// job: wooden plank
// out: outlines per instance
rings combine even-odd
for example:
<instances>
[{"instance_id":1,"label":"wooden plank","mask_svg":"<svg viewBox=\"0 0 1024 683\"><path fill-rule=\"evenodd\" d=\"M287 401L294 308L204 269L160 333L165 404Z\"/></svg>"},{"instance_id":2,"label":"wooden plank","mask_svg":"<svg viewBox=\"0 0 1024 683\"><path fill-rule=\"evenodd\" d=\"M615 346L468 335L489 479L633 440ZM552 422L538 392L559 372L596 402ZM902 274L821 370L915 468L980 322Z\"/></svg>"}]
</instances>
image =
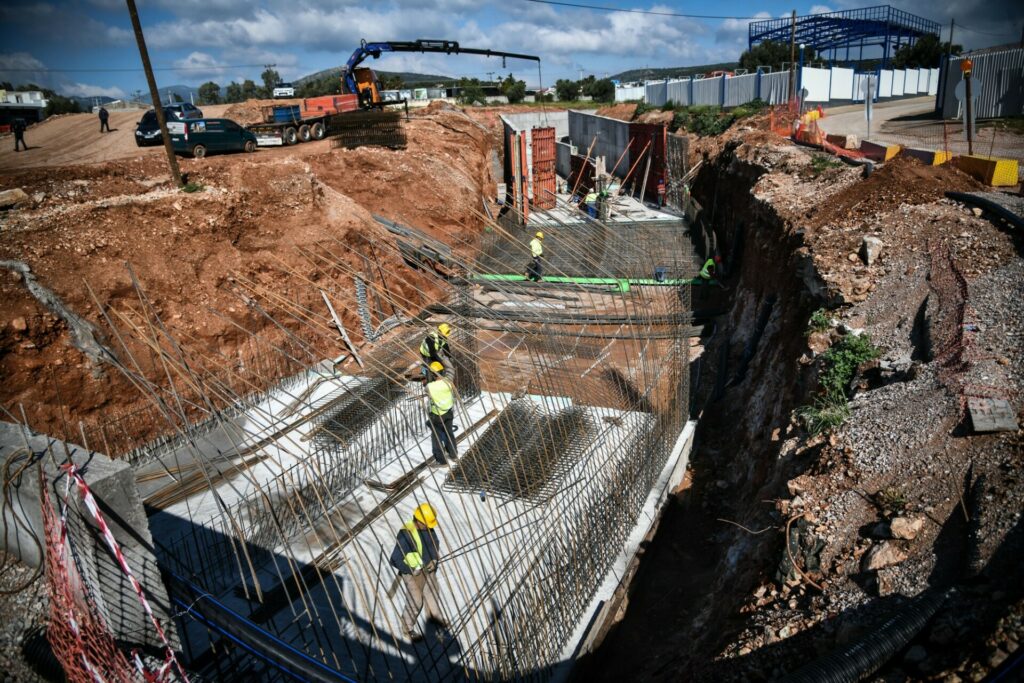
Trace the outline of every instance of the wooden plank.
<instances>
[{"instance_id":1,"label":"wooden plank","mask_svg":"<svg viewBox=\"0 0 1024 683\"><path fill-rule=\"evenodd\" d=\"M355 346L350 339L341 321L326 294L323 290L319 290L325 303L328 308L337 328L342 336L345 343L357 361L360 367L364 368L365 366Z\"/></svg>"}]
</instances>

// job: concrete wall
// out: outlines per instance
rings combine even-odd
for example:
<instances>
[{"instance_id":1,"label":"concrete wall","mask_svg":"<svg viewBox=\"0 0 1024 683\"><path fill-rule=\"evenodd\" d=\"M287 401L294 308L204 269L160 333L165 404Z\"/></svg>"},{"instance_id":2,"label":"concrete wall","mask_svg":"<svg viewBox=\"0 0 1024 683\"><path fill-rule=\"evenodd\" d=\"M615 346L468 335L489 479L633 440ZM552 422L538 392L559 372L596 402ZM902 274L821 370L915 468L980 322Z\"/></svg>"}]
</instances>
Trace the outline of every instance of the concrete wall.
<instances>
[{"instance_id":1,"label":"concrete wall","mask_svg":"<svg viewBox=\"0 0 1024 683\"><path fill-rule=\"evenodd\" d=\"M30 566L38 566L45 558L45 537L38 465L42 465L49 487L49 497L58 514L67 479L55 462L65 463L65 447L73 462L79 467L130 567L142 585L155 615L162 623L172 644L177 647L174 625L170 618L170 604L153 551L153 541L132 468L124 461L113 461L103 455L74 444L65 444L44 435L28 434L21 425L0 422L0 457L11 472L21 474L12 485L12 505L4 508L0 528L5 549ZM160 641L127 577L113 558L76 489L72 486L68 507L67 529L75 566L88 587L91 597L116 638L143 645L160 646Z\"/></svg>"},{"instance_id":2,"label":"concrete wall","mask_svg":"<svg viewBox=\"0 0 1024 683\"><path fill-rule=\"evenodd\" d=\"M610 171L629 144L630 138L630 123L597 115L592 113L570 110L568 114L569 136L578 149L578 154L585 157L593 142L593 148L590 154L592 159L601 156L605 157L607 169ZM620 164L615 174L622 177L629 168L623 169L624 164Z\"/></svg>"},{"instance_id":3,"label":"concrete wall","mask_svg":"<svg viewBox=\"0 0 1024 683\"><path fill-rule=\"evenodd\" d=\"M641 85L631 85L629 86L617 86L615 90L615 101L620 101L643 100L645 96L645 86Z\"/></svg>"},{"instance_id":4,"label":"concrete wall","mask_svg":"<svg viewBox=\"0 0 1024 683\"><path fill-rule=\"evenodd\" d=\"M556 141L556 173L563 178L568 178L571 173L571 159L573 147L571 144Z\"/></svg>"},{"instance_id":5,"label":"concrete wall","mask_svg":"<svg viewBox=\"0 0 1024 683\"><path fill-rule=\"evenodd\" d=\"M502 114L501 119L514 129L520 131L528 131L534 128L544 128L551 127L555 128L556 140L569 135L568 111L558 111L546 112L542 111L511 114Z\"/></svg>"}]
</instances>

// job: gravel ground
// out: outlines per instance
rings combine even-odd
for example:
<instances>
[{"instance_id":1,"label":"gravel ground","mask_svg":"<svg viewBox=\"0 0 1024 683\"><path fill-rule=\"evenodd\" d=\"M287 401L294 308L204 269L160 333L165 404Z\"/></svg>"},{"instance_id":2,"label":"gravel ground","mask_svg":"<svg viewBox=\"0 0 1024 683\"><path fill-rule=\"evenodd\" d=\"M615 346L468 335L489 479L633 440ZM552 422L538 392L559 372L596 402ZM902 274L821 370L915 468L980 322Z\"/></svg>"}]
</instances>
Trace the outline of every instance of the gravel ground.
<instances>
[{"instance_id":1,"label":"gravel ground","mask_svg":"<svg viewBox=\"0 0 1024 683\"><path fill-rule=\"evenodd\" d=\"M42 626L47 622L48 603L46 585L42 578L38 578L24 590L13 594L0 594L0 614L9 615L0 619L0 683L43 683L44 679L29 667L22 654L22 644L27 634L34 628ZM4 556L3 571L0 587L7 589L21 585L33 575L33 570Z\"/></svg>"}]
</instances>

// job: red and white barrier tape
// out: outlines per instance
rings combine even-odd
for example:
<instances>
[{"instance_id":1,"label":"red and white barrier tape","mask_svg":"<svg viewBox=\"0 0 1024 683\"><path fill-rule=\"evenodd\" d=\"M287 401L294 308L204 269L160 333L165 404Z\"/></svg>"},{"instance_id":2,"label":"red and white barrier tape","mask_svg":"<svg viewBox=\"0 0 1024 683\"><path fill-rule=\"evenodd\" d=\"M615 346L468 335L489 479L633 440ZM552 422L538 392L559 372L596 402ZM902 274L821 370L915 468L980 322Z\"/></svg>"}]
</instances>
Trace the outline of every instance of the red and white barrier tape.
<instances>
[{"instance_id":1,"label":"red and white barrier tape","mask_svg":"<svg viewBox=\"0 0 1024 683\"><path fill-rule=\"evenodd\" d=\"M185 683L189 680L183 668L178 661L162 627L156 618L144 594L143 588L131 570L123 553L99 509L98 505L86 482L72 462L62 466L69 478L66 489L64 510L61 519L61 531L62 541L66 534L66 499L70 492L70 479L74 479L77 485L79 494L88 510L95 520L106 542L135 591L139 600L152 623L167 652L167 661L157 674L162 679L173 662ZM72 619L72 628L77 632L76 626ZM91 674L94 670L91 666L87 666ZM142 663L136 658L137 666Z\"/></svg>"}]
</instances>

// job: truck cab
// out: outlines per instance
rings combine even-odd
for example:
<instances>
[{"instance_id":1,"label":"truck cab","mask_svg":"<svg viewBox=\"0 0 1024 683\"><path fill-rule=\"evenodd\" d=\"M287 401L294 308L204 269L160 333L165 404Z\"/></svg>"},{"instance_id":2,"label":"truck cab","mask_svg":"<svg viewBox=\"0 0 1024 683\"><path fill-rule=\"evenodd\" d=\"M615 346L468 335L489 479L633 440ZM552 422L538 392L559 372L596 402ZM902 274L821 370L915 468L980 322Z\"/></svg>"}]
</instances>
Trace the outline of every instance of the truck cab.
<instances>
[{"instance_id":1,"label":"truck cab","mask_svg":"<svg viewBox=\"0 0 1024 683\"><path fill-rule=\"evenodd\" d=\"M281 82L275 85L275 86L272 92L272 97L276 99L281 98L295 98L295 92L293 84Z\"/></svg>"},{"instance_id":2,"label":"truck cab","mask_svg":"<svg viewBox=\"0 0 1024 683\"><path fill-rule=\"evenodd\" d=\"M380 82L373 69L366 67L356 67L353 72L358 92L351 92L344 77L341 80L343 94L354 94L358 96L360 108L369 108L380 105L382 98L380 94L382 89Z\"/></svg>"}]
</instances>

